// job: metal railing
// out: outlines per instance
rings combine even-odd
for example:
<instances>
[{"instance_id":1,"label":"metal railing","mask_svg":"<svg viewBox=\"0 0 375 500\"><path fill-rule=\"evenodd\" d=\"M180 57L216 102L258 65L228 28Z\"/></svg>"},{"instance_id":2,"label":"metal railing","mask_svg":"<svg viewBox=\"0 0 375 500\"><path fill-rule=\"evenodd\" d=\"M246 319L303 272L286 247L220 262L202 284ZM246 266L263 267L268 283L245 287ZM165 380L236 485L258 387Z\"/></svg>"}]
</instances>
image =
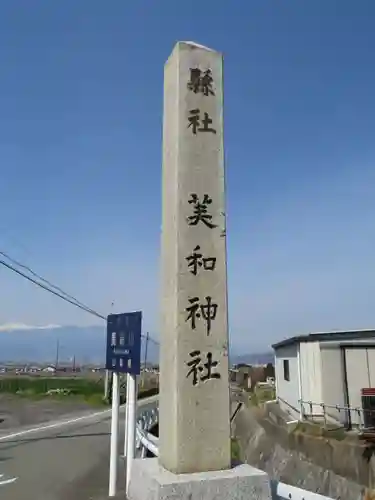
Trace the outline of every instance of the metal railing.
<instances>
[{"instance_id":1,"label":"metal railing","mask_svg":"<svg viewBox=\"0 0 375 500\"><path fill-rule=\"evenodd\" d=\"M145 458L148 450L155 456L158 456L158 438L149 432L151 430L158 424L159 410L157 406L153 408L147 408L141 412L137 420L136 427L136 449L141 451L141 458Z\"/></svg>"},{"instance_id":2,"label":"metal railing","mask_svg":"<svg viewBox=\"0 0 375 500\"><path fill-rule=\"evenodd\" d=\"M145 410L141 412L137 420L136 433L136 447L141 453L141 458L146 458L147 450L155 456L158 456L158 437L152 435L149 431L153 429L158 423L159 414L158 407L153 407L155 408ZM294 486L291 486L278 481L271 480L271 484L272 500L334 500L328 497L316 493L307 491Z\"/></svg>"},{"instance_id":3,"label":"metal railing","mask_svg":"<svg viewBox=\"0 0 375 500\"><path fill-rule=\"evenodd\" d=\"M278 481L271 481L271 485L272 499L275 500L334 500L334 499L312 492L296 487L285 484Z\"/></svg>"},{"instance_id":4,"label":"metal railing","mask_svg":"<svg viewBox=\"0 0 375 500\"><path fill-rule=\"evenodd\" d=\"M324 421L325 425L331 421L339 422L338 415L346 415L345 422L341 422L341 424L348 425L349 421L357 426L361 430L366 428L365 419L365 415L371 415L375 418L375 411L370 409L365 409L361 407L354 407L349 405L329 404L321 402L298 400L299 404L303 405L302 412L303 418L309 419L322 418ZM319 415L314 411L317 407L322 411ZM336 415L332 415L332 411L336 411ZM310 411L306 411L306 405ZM353 420L357 420L354 423Z\"/></svg>"}]
</instances>

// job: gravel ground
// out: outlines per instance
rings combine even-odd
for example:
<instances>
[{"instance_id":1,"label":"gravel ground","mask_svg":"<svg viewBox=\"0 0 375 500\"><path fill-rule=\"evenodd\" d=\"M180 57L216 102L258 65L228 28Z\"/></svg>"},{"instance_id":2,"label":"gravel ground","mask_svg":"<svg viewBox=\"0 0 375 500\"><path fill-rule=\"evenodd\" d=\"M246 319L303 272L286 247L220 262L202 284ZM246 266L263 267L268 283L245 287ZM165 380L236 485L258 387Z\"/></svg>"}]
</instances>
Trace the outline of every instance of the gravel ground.
<instances>
[{"instance_id":1,"label":"gravel ground","mask_svg":"<svg viewBox=\"0 0 375 500\"><path fill-rule=\"evenodd\" d=\"M7 394L0 394L0 432L4 430L11 429L19 427L36 425L45 422L59 419L70 414L82 412L95 409L93 406L82 401L73 400L61 401L48 399L38 400L33 400Z\"/></svg>"}]
</instances>

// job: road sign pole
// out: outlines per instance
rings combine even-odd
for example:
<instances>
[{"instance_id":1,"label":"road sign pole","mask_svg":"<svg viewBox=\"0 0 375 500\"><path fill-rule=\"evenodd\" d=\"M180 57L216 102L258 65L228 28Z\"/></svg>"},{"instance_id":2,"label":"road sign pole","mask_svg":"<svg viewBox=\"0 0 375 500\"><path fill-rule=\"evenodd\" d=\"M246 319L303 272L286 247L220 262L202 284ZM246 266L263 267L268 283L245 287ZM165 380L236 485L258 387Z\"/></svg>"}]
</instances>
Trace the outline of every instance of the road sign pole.
<instances>
[{"instance_id":1,"label":"road sign pole","mask_svg":"<svg viewBox=\"0 0 375 500\"><path fill-rule=\"evenodd\" d=\"M126 463L126 489L128 489L130 478L130 472L135 453L137 382L137 377L140 373L141 359L141 345L142 311L108 315L107 322L106 363L106 369L113 372L111 441L110 466L109 497L116 496L118 449L119 402L119 373L127 373L127 396L124 429L125 433L124 442L124 454L127 458Z\"/></svg>"},{"instance_id":2,"label":"road sign pole","mask_svg":"<svg viewBox=\"0 0 375 500\"><path fill-rule=\"evenodd\" d=\"M127 450L128 432L129 412L129 395L130 379L130 375L131 374L127 373L126 382L126 397L125 418L125 422L124 443L124 455L126 458L127 454Z\"/></svg>"},{"instance_id":3,"label":"road sign pole","mask_svg":"<svg viewBox=\"0 0 375 500\"><path fill-rule=\"evenodd\" d=\"M117 483L117 476L118 454L118 440L119 418L119 377L118 373L114 372L113 374L112 397L112 410L111 429L110 452L110 460L109 483L109 497L113 497L116 495Z\"/></svg>"},{"instance_id":4,"label":"road sign pole","mask_svg":"<svg viewBox=\"0 0 375 500\"><path fill-rule=\"evenodd\" d=\"M136 423L136 413L137 391L137 376L133 374L130 374L129 379L129 390L128 413L128 425L127 429L128 433L127 442L126 465L126 495L128 491L132 464L134 458L135 452L135 445Z\"/></svg>"}]
</instances>

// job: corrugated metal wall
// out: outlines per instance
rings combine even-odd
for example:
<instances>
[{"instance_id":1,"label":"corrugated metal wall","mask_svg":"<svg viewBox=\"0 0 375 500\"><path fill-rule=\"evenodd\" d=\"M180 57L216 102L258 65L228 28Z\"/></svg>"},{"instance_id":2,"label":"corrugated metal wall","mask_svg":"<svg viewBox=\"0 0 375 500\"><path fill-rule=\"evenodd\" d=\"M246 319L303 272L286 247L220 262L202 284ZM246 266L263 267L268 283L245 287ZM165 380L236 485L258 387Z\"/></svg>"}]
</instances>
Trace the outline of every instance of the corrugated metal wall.
<instances>
[{"instance_id":1,"label":"corrugated metal wall","mask_svg":"<svg viewBox=\"0 0 375 500\"><path fill-rule=\"evenodd\" d=\"M322 368L323 380L323 400L326 404L344 406L348 405L353 408L362 408L361 388L375 388L375 346L361 346L360 340L358 343L350 345L342 345L326 343L321 343ZM327 410L332 417L344 424L348 421L347 412L327 408ZM358 425L363 423L363 414L353 409L350 413L350 420L353 425ZM345 384L345 377L343 355L343 349L345 354L346 374L346 387ZM347 385L347 400L345 396L346 389Z\"/></svg>"},{"instance_id":2,"label":"corrugated metal wall","mask_svg":"<svg viewBox=\"0 0 375 500\"><path fill-rule=\"evenodd\" d=\"M335 406L335 405L344 406L345 404L345 390L342 351L338 345L333 345L321 343L322 373L322 381L323 401L325 404ZM336 420L344 425L348 419L345 411L327 407L326 412L332 419Z\"/></svg>"},{"instance_id":3,"label":"corrugated metal wall","mask_svg":"<svg viewBox=\"0 0 375 500\"><path fill-rule=\"evenodd\" d=\"M362 408L361 388L366 388L375 387L375 346L373 347L345 347L345 352L347 372L348 401L349 407ZM358 413L358 411L352 410L350 413L352 424L357 425L363 421L363 416Z\"/></svg>"},{"instance_id":4,"label":"corrugated metal wall","mask_svg":"<svg viewBox=\"0 0 375 500\"><path fill-rule=\"evenodd\" d=\"M301 371L302 393L302 401L311 401L319 404L312 405L312 415L322 415L322 409L319 403L323 401L322 386L322 367L320 347L319 342L302 342L300 345L300 359ZM303 406L305 412L308 416L311 412L311 406L305 403Z\"/></svg>"}]
</instances>

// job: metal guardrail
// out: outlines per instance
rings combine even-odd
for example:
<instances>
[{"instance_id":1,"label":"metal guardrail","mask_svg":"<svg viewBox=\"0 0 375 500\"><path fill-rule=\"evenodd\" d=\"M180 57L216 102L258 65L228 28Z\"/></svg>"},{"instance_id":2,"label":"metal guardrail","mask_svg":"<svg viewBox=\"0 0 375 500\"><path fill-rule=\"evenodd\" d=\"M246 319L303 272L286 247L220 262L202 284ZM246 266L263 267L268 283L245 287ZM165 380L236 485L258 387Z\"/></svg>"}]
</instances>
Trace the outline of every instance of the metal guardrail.
<instances>
[{"instance_id":1,"label":"metal guardrail","mask_svg":"<svg viewBox=\"0 0 375 500\"><path fill-rule=\"evenodd\" d=\"M293 486L288 485L277 481L271 481L271 485L272 499L275 500L334 500L334 499L312 492Z\"/></svg>"},{"instance_id":2,"label":"metal guardrail","mask_svg":"<svg viewBox=\"0 0 375 500\"><path fill-rule=\"evenodd\" d=\"M375 414L375 409L369 409L347 405L331 404L327 404L323 402L316 402L308 400L303 400L299 399L298 403L303 406L302 413L304 418L313 418L317 416L313 410L316 408L320 408L322 413L321 412L321 416L324 420L324 423L327 424L327 421L333 421L337 420L337 415L335 418L330 412L330 410L336 410L339 414L344 413L352 415L358 417L358 421L356 424L360 430L364 429L366 428L365 421L365 415L369 415L374 418ZM306 411L305 406L309 407L310 412ZM351 415L350 421L352 419Z\"/></svg>"},{"instance_id":3,"label":"metal guardrail","mask_svg":"<svg viewBox=\"0 0 375 500\"><path fill-rule=\"evenodd\" d=\"M141 451L141 457L146 458L147 451L150 451L154 456L158 456L158 437L154 436L149 432L158 422L159 415L158 406L151 409L146 409L141 412L137 420L136 431L136 448ZM317 493L311 492L273 480L272 479L271 484L272 500L334 500L328 497L324 496Z\"/></svg>"},{"instance_id":4,"label":"metal guardrail","mask_svg":"<svg viewBox=\"0 0 375 500\"><path fill-rule=\"evenodd\" d=\"M146 409L142 411L138 417L136 425L136 449L141 450L141 458L146 458L147 450L151 452L154 456L158 456L158 438L152 435L149 431L158 424L159 410L157 406L151 409Z\"/></svg>"}]
</instances>

